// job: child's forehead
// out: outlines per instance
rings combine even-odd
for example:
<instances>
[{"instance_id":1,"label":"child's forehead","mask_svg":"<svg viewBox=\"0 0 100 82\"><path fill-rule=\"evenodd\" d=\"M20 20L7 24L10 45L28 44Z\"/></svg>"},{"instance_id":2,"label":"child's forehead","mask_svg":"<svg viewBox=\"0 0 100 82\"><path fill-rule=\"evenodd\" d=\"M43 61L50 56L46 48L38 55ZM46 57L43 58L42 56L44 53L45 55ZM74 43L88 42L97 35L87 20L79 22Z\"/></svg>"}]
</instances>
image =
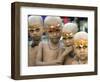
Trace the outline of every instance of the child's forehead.
<instances>
[{"instance_id":1,"label":"child's forehead","mask_svg":"<svg viewBox=\"0 0 100 82\"><path fill-rule=\"evenodd\" d=\"M37 29L37 28L41 29L42 27L42 26L38 24L35 24L30 26L29 25L28 29Z\"/></svg>"},{"instance_id":2,"label":"child's forehead","mask_svg":"<svg viewBox=\"0 0 100 82\"><path fill-rule=\"evenodd\" d=\"M61 25L59 23L55 21L56 22L50 22L49 21L48 26L56 26Z\"/></svg>"},{"instance_id":3,"label":"child's forehead","mask_svg":"<svg viewBox=\"0 0 100 82\"><path fill-rule=\"evenodd\" d=\"M75 40L74 43L77 47L78 46L88 45L88 43L87 39L78 39L80 40Z\"/></svg>"}]
</instances>

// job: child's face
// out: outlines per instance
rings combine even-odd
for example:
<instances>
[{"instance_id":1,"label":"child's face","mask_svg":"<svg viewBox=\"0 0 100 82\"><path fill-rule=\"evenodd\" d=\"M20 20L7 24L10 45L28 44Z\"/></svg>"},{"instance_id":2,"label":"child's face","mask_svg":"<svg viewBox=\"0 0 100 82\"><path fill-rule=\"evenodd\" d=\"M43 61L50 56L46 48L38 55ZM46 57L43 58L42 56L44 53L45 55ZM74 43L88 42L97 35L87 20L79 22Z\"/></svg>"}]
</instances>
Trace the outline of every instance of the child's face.
<instances>
[{"instance_id":1,"label":"child's face","mask_svg":"<svg viewBox=\"0 0 100 82\"><path fill-rule=\"evenodd\" d=\"M30 27L29 26L28 32L29 30L29 35L35 40L37 41L40 40L42 33L42 29L40 28L43 28L39 25L34 25Z\"/></svg>"},{"instance_id":2,"label":"child's face","mask_svg":"<svg viewBox=\"0 0 100 82\"><path fill-rule=\"evenodd\" d=\"M68 46L72 46L74 42L73 39L73 34L70 32L63 32L62 34L64 45L68 47Z\"/></svg>"},{"instance_id":3,"label":"child's face","mask_svg":"<svg viewBox=\"0 0 100 82\"><path fill-rule=\"evenodd\" d=\"M51 41L51 42L55 44L59 42L61 35L61 28L59 24L55 24L57 25L50 25L47 30L48 36Z\"/></svg>"},{"instance_id":4,"label":"child's face","mask_svg":"<svg viewBox=\"0 0 100 82\"><path fill-rule=\"evenodd\" d=\"M76 56L77 57L81 60L87 59L88 52L88 48L87 41L83 40L76 42L75 46L74 44L74 49Z\"/></svg>"}]
</instances>

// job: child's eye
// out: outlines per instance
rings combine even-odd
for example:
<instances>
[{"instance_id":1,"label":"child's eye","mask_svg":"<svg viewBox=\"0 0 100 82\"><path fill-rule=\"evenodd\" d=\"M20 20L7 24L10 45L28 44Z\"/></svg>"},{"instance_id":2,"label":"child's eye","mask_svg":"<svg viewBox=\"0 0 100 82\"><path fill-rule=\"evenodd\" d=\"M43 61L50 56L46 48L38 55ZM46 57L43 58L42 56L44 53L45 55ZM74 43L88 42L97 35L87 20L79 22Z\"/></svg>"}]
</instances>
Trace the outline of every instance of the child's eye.
<instances>
[{"instance_id":1,"label":"child's eye","mask_svg":"<svg viewBox=\"0 0 100 82\"><path fill-rule=\"evenodd\" d=\"M74 37L68 37L68 39L72 39Z\"/></svg>"},{"instance_id":2,"label":"child's eye","mask_svg":"<svg viewBox=\"0 0 100 82\"><path fill-rule=\"evenodd\" d=\"M34 32L34 30L30 30L30 32Z\"/></svg>"},{"instance_id":3,"label":"child's eye","mask_svg":"<svg viewBox=\"0 0 100 82\"><path fill-rule=\"evenodd\" d=\"M50 30L47 32L52 33L52 31Z\"/></svg>"},{"instance_id":4,"label":"child's eye","mask_svg":"<svg viewBox=\"0 0 100 82\"><path fill-rule=\"evenodd\" d=\"M63 38L65 40L68 38Z\"/></svg>"},{"instance_id":5,"label":"child's eye","mask_svg":"<svg viewBox=\"0 0 100 82\"><path fill-rule=\"evenodd\" d=\"M87 46L83 46L84 49L88 47Z\"/></svg>"},{"instance_id":6,"label":"child's eye","mask_svg":"<svg viewBox=\"0 0 100 82\"><path fill-rule=\"evenodd\" d=\"M38 28L35 30L38 32L41 30Z\"/></svg>"},{"instance_id":7,"label":"child's eye","mask_svg":"<svg viewBox=\"0 0 100 82\"><path fill-rule=\"evenodd\" d=\"M56 32L60 32L60 29L56 29Z\"/></svg>"},{"instance_id":8,"label":"child's eye","mask_svg":"<svg viewBox=\"0 0 100 82\"><path fill-rule=\"evenodd\" d=\"M81 47L79 46L75 47L78 49L81 49Z\"/></svg>"},{"instance_id":9,"label":"child's eye","mask_svg":"<svg viewBox=\"0 0 100 82\"><path fill-rule=\"evenodd\" d=\"M80 46L75 47L78 49L84 48L82 49L86 49L88 47L86 46L81 46L83 47Z\"/></svg>"}]
</instances>

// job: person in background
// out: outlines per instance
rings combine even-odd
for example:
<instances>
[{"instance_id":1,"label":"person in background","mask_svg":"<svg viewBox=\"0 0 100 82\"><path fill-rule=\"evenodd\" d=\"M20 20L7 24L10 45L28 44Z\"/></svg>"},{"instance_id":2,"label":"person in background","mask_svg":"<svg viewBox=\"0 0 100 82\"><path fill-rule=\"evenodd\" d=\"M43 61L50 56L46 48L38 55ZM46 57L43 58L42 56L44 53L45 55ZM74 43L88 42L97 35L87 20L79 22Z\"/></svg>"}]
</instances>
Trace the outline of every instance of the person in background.
<instances>
[{"instance_id":1,"label":"person in background","mask_svg":"<svg viewBox=\"0 0 100 82\"><path fill-rule=\"evenodd\" d=\"M80 23L80 31L83 31L88 33L88 19L87 18L83 18L81 19L79 25Z\"/></svg>"}]
</instances>

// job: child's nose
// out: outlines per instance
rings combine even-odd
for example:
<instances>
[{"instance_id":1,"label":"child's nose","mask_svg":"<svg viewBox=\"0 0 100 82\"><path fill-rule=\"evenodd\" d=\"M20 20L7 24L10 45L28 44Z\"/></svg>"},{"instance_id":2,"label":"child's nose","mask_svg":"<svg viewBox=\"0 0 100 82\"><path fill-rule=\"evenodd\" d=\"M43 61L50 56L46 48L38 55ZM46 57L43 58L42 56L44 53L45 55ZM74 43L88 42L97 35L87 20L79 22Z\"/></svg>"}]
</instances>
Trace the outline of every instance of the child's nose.
<instances>
[{"instance_id":1,"label":"child's nose","mask_svg":"<svg viewBox=\"0 0 100 82\"><path fill-rule=\"evenodd\" d=\"M55 36L58 34L55 32L52 34Z\"/></svg>"},{"instance_id":2,"label":"child's nose","mask_svg":"<svg viewBox=\"0 0 100 82\"><path fill-rule=\"evenodd\" d=\"M79 50L82 52L85 50L82 48Z\"/></svg>"},{"instance_id":3,"label":"child's nose","mask_svg":"<svg viewBox=\"0 0 100 82\"><path fill-rule=\"evenodd\" d=\"M66 42L69 43L70 42L67 38Z\"/></svg>"},{"instance_id":4,"label":"child's nose","mask_svg":"<svg viewBox=\"0 0 100 82\"><path fill-rule=\"evenodd\" d=\"M35 31L34 30L33 35L36 35L38 33Z\"/></svg>"}]
</instances>

